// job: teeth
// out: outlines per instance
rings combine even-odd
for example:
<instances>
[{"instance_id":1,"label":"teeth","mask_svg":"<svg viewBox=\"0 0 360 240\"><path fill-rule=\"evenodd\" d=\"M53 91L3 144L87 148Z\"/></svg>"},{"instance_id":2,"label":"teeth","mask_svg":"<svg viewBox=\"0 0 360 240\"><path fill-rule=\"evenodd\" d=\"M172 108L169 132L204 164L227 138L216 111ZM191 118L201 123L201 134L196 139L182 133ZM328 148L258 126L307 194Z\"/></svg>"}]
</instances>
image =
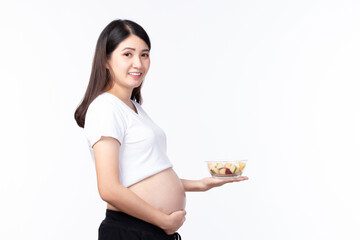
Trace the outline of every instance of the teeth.
<instances>
[{"instance_id":1,"label":"teeth","mask_svg":"<svg viewBox=\"0 0 360 240\"><path fill-rule=\"evenodd\" d=\"M142 74L140 73L128 73L131 75L140 76Z\"/></svg>"}]
</instances>

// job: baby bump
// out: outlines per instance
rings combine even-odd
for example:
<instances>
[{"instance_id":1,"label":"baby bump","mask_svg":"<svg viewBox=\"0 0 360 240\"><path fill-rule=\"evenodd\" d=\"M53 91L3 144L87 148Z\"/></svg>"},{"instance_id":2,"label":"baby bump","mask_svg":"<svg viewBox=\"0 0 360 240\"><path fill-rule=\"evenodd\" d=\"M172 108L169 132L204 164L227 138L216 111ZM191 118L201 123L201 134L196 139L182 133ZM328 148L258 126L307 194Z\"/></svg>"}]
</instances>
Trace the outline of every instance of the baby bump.
<instances>
[{"instance_id":1,"label":"baby bump","mask_svg":"<svg viewBox=\"0 0 360 240\"><path fill-rule=\"evenodd\" d=\"M141 181L129 187L130 191L131 190L148 203L154 207L168 214L178 210L184 210L186 203L186 198L184 189L181 181L177 175L171 167L165 170Z\"/></svg>"}]
</instances>

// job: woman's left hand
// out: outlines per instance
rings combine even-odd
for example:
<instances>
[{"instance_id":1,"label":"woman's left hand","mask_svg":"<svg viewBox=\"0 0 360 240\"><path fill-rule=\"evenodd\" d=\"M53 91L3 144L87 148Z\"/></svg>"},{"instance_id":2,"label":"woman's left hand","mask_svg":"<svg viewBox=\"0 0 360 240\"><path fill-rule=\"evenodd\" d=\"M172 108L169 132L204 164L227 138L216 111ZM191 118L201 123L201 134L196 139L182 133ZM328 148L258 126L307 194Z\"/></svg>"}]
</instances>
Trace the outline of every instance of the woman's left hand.
<instances>
[{"instance_id":1,"label":"woman's left hand","mask_svg":"<svg viewBox=\"0 0 360 240\"><path fill-rule=\"evenodd\" d=\"M216 178L210 177L204 178L200 180L202 187L202 191L206 191L212 189L212 188L221 186L227 183L237 182L241 181L248 180L248 177L244 176L240 176L242 177L228 178L223 178L225 179L220 178Z\"/></svg>"}]
</instances>

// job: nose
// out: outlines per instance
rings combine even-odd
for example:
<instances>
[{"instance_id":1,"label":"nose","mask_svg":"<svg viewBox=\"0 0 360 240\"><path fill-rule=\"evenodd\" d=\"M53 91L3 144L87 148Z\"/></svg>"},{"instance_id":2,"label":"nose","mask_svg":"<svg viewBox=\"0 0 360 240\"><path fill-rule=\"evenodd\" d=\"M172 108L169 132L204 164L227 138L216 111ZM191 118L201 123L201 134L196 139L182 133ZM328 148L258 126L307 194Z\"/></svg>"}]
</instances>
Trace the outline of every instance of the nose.
<instances>
[{"instance_id":1,"label":"nose","mask_svg":"<svg viewBox=\"0 0 360 240\"><path fill-rule=\"evenodd\" d=\"M142 66L142 62L140 57L136 56L133 58L133 67L138 68L140 68Z\"/></svg>"}]
</instances>

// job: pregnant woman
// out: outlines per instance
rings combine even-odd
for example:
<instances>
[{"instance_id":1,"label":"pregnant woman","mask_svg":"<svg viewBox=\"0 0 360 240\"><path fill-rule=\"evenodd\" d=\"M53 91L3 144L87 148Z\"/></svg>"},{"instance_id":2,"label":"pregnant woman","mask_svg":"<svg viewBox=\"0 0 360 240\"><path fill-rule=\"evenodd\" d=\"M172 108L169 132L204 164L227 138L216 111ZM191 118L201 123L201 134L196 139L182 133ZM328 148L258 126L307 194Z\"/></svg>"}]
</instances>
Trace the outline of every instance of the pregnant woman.
<instances>
[{"instance_id":1,"label":"pregnant woman","mask_svg":"<svg viewBox=\"0 0 360 240\"><path fill-rule=\"evenodd\" d=\"M166 137L164 132L154 123L141 106L142 101L141 92L141 87L150 65L150 40L144 29L133 21L125 20L116 20L109 23L99 36L95 52L89 83L84 98L76 110L75 119L80 127L84 128L92 157L95 162L98 190L102 199L107 202L106 216L99 228L99 240L142 239L151 240L174 239L182 239L176 231L181 227L185 220L185 191L205 191L229 182L246 180L247 176L223 180L215 179L210 177L199 180L188 180L180 179L174 171L166 153Z\"/></svg>"}]
</instances>

